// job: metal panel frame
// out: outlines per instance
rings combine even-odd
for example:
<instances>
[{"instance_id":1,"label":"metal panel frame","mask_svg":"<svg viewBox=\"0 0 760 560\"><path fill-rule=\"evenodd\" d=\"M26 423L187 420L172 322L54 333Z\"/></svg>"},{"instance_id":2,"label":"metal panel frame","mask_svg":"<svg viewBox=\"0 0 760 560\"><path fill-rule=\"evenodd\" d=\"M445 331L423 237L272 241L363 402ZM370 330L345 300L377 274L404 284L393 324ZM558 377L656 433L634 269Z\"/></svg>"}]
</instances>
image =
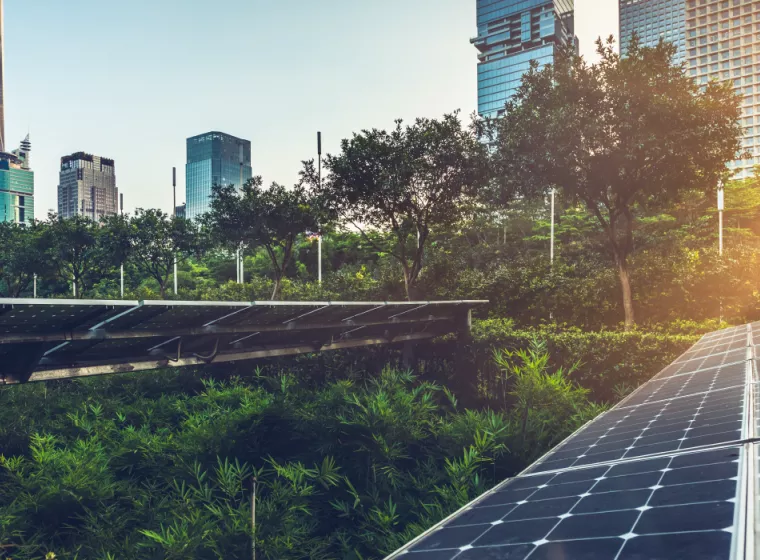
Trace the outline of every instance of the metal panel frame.
<instances>
[{"instance_id":1,"label":"metal panel frame","mask_svg":"<svg viewBox=\"0 0 760 560\"><path fill-rule=\"evenodd\" d=\"M5 323L9 334L0 334L0 385L84 376L254 359L374 345L425 340L445 333L469 331L472 307L488 302L480 300L389 302L303 301L184 301L162 300L129 301L121 300L53 300L22 298L0 299L0 315L19 307L25 310L39 308L69 310L73 308L93 309L80 320L61 326L42 324L40 316L25 330L23 325L36 314L26 312L17 325ZM13 357L13 352L26 352L29 347L35 351L31 372L24 359L21 373L11 359L10 371L3 371L3 355ZM263 341L251 338L259 334L270 334ZM107 348L94 348L105 341L111 343ZM369 315L384 309L388 311L373 318ZM118 321L133 314L134 320ZM330 314L319 321L322 312ZM145 345L134 343L144 339ZM209 311L218 308L219 313Z\"/></svg>"}]
</instances>

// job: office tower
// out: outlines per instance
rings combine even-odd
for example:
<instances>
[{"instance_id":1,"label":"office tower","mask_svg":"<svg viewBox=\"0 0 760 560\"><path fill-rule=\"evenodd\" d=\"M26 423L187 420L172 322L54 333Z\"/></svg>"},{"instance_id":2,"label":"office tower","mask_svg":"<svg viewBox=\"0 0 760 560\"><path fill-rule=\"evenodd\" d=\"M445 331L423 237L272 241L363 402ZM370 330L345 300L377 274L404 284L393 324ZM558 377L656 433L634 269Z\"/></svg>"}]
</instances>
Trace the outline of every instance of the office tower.
<instances>
[{"instance_id":1,"label":"office tower","mask_svg":"<svg viewBox=\"0 0 760 560\"><path fill-rule=\"evenodd\" d=\"M186 203L182 203L181 205L177 205L175 208L175 216L181 218L186 218Z\"/></svg>"},{"instance_id":2,"label":"office tower","mask_svg":"<svg viewBox=\"0 0 760 560\"><path fill-rule=\"evenodd\" d=\"M118 214L119 210L119 202L118 190L116 186L114 160L81 152L77 152L61 158L58 191L58 215L67 218L79 214L97 221L105 216Z\"/></svg>"},{"instance_id":3,"label":"office tower","mask_svg":"<svg viewBox=\"0 0 760 560\"><path fill-rule=\"evenodd\" d=\"M209 211L212 186L236 185L240 187L252 177L251 158L251 145L250 141L215 131L187 138L186 191L186 218L194 219Z\"/></svg>"},{"instance_id":4,"label":"office tower","mask_svg":"<svg viewBox=\"0 0 760 560\"><path fill-rule=\"evenodd\" d=\"M4 101L4 13L3 0L0 0L0 153L5 153L5 124Z\"/></svg>"},{"instance_id":5,"label":"office tower","mask_svg":"<svg viewBox=\"0 0 760 560\"><path fill-rule=\"evenodd\" d=\"M620 51L625 57L633 32L637 34L641 44L644 46L655 47L661 39L676 45L675 63L681 63L685 58L685 0L619 0Z\"/></svg>"},{"instance_id":6,"label":"office tower","mask_svg":"<svg viewBox=\"0 0 760 560\"><path fill-rule=\"evenodd\" d=\"M481 116L495 117L503 113L506 101L512 96L520 84L522 76L529 68L531 61L537 61L541 66L552 63L558 48L570 44L577 50L577 40L574 35L574 23L573 0L477 0L477 18L478 36L471 41L479 51L478 58L478 111Z\"/></svg>"},{"instance_id":7,"label":"office tower","mask_svg":"<svg viewBox=\"0 0 760 560\"><path fill-rule=\"evenodd\" d=\"M0 221L20 223L30 223L34 218L34 174L30 167L30 160L31 144L28 135L21 143L21 147L9 153L0 153Z\"/></svg>"},{"instance_id":8,"label":"office tower","mask_svg":"<svg viewBox=\"0 0 760 560\"><path fill-rule=\"evenodd\" d=\"M747 178L753 174L753 166L760 164L760 2L751 0L686 0L687 65L689 74L702 85L713 79L731 83L734 89L742 98L742 115L741 122L745 131L743 142L744 150L751 153L752 158L732 162L730 166L735 172L734 178Z\"/></svg>"}]
</instances>

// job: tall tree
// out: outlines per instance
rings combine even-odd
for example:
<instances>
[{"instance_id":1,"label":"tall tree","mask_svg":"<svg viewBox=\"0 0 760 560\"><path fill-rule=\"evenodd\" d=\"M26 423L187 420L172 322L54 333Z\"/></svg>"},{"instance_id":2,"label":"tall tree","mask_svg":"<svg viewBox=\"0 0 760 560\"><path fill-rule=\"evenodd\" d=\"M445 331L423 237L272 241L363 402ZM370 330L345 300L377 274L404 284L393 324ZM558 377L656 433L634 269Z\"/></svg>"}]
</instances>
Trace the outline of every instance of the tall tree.
<instances>
[{"instance_id":1,"label":"tall tree","mask_svg":"<svg viewBox=\"0 0 760 560\"><path fill-rule=\"evenodd\" d=\"M51 263L57 270L60 278L72 283L76 297L83 298L92 286L107 275L113 272L114 266L118 264L104 243L104 233L99 224L84 216L76 215L67 219L52 213L48 217L49 224L44 232L44 243L47 248Z\"/></svg>"},{"instance_id":2,"label":"tall tree","mask_svg":"<svg viewBox=\"0 0 760 560\"><path fill-rule=\"evenodd\" d=\"M403 270L406 293L409 299L419 298L418 281L424 265L423 257L432 229L451 226L462 216L466 199L473 199L488 177L486 146L480 140L476 121L464 128L456 112L439 119L420 118L405 127L400 119L393 130L366 130L342 141L340 154L327 156L324 161L328 175L320 186L312 162L306 162L302 175L303 181L313 185L343 222L355 227L378 251L387 252L399 262ZM368 235L367 228L393 232L393 241L390 247L378 247L375 237Z\"/></svg>"},{"instance_id":3,"label":"tall tree","mask_svg":"<svg viewBox=\"0 0 760 560\"><path fill-rule=\"evenodd\" d=\"M741 134L739 100L729 86L711 82L700 87L673 60L675 46L662 42L654 48L642 47L634 36L625 58L617 54L612 39L597 42L601 62L591 65L569 51L558 56L554 64L539 70L535 65L526 75L515 96L507 103L505 116L496 123L497 137L495 159L500 196L544 194L551 186L563 189L566 195L585 204L604 230L618 272L627 329L634 325L634 311L628 258L633 250L634 209L638 206L674 200L693 189L714 190L719 178L726 176L726 163L739 155Z\"/></svg>"},{"instance_id":4,"label":"tall tree","mask_svg":"<svg viewBox=\"0 0 760 560\"><path fill-rule=\"evenodd\" d=\"M45 225L39 222L35 222L30 225L21 225L9 222L0 222L0 294L4 297L19 297L31 284L35 274L41 275L49 269L47 256L44 249L43 236Z\"/></svg>"},{"instance_id":5,"label":"tall tree","mask_svg":"<svg viewBox=\"0 0 760 560\"><path fill-rule=\"evenodd\" d=\"M271 261L274 284L272 299L278 299L285 271L292 258L294 244L298 235L319 230L320 223L324 224L327 214L323 212L321 202L301 184L288 189L274 182L268 189L263 189L261 177L254 177L240 189L232 185L214 186L210 210L204 220L214 238L231 249L242 245L249 248L264 247Z\"/></svg>"},{"instance_id":6,"label":"tall tree","mask_svg":"<svg viewBox=\"0 0 760 560\"><path fill-rule=\"evenodd\" d=\"M130 221L130 240L129 259L140 272L156 280L162 298L166 299L168 283L173 273L175 258L178 265L203 250L202 240L194 223L184 218L169 215L157 209L139 209Z\"/></svg>"}]
</instances>

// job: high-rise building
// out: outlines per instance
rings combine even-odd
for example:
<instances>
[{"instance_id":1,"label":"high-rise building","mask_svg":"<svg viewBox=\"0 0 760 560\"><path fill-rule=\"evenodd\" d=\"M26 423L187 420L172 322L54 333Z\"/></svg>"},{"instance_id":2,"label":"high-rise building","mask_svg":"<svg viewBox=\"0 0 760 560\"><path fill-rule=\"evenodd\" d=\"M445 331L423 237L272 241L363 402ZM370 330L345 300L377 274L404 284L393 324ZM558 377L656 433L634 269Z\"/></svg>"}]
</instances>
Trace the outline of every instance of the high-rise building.
<instances>
[{"instance_id":1,"label":"high-rise building","mask_svg":"<svg viewBox=\"0 0 760 560\"><path fill-rule=\"evenodd\" d=\"M186 218L186 203L182 203L181 205L177 205L175 208L175 216L179 218Z\"/></svg>"},{"instance_id":2,"label":"high-rise building","mask_svg":"<svg viewBox=\"0 0 760 560\"><path fill-rule=\"evenodd\" d=\"M573 0L477 0L477 20L478 36L471 41L480 52L478 56L478 111L481 116L495 117L503 113L506 101L513 95L520 84L523 74L529 69L531 61L537 61L540 66L552 63L558 48L570 44L577 48L577 40L574 35L574 9Z\"/></svg>"},{"instance_id":3,"label":"high-rise building","mask_svg":"<svg viewBox=\"0 0 760 560\"><path fill-rule=\"evenodd\" d=\"M97 156L82 152L78 152L61 158L58 191L58 214L65 218L80 214L97 221L106 216L118 214L119 210L119 198L116 184L114 160Z\"/></svg>"},{"instance_id":4,"label":"high-rise building","mask_svg":"<svg viewBox=\"0 0 760 560\"><path fill-rule=\"evenodd\" d=\"M3 0L0 0L0 222L30 223L34 218L34 175L30 167L30 159L31 145L28 134L22 142L20 148L11 152L6 152L4 106L4 53Z\"/></svg>"},{"instance_id":5,"label":"high-rise building","mask_svg":"<svg viewBox=\"0 0 760 560\"><path fill-rule=\"evenodd\" d=\"M634 31L638 37L641 45L651 47L656 46L661 39L676 46L675 62L680 64L685 58L685 0L619 0L620 52L625 56Z\"/></svg>"},{"instance_id":6,"label":"high-rise building","mask_svg":"<svg viewBox=\"0 0 760 560\"><path fill-rule=\"evenodd\" d=\"M5 146L5 125L4 102L4 13L3 0L0 0L0 153L4 153L6 149Z\"/></svg>"},{"instance_id":7,"label":"high-rise building","mask_svg":"<svg viewBox=\"0 0 760 560\"><path fill-rule=\"evenodd\" d=\"M30 167L30 160L31 144L28 134L21 143L20 148L9 153L0 152L0 222L30 223L34 218L34 174Z\"/></svg>"},{"instance_id":8,"label":"high-rise building","mask_svg":"<svg viewBox=\"0 0 760 560\"><path fill-rule=\"evenodd\" d=\"M252 177L251 156L251 142L217 131L213 131L187 139L186 190L186 218L194 219L209 211L212 186L236 185L240 187Z\"/></svg>"},{"instance_id":9,"label":"high-rise building","mask_svg":"<svg viewBox=\"0 0 760 560\"><path fill-rule=\"evenodd\" d=\"M735 172L734 178L747 178L753 174L753 167L760 164L760 2L751 0L686 0L685 13L688 73L702 85L713 79L731 83L734 89L742 98L742 123L744 130L743 146L752 158L732 162L731 167Z\"/></svg>"}]
</instances>

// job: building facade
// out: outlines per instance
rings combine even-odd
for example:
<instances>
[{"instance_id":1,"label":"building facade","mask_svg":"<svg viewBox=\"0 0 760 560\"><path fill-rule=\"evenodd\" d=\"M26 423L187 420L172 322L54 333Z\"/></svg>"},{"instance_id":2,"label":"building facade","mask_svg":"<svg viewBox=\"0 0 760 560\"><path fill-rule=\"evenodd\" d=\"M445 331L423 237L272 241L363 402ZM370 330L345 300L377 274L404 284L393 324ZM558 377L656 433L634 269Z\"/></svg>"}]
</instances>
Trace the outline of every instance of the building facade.
<instances>
[{"instance_id":1,"label":"building facade","mask_svg":"<svg viewBox=\"0 0 760 560\"><path fill-rule=\"evenodd\" d=\"M558 48L570 44L577 48L577 40L574 35L574 0L477 0L477 37L471 40L478 50L478 113L485 117L497 117L503 113L505 104L520 85L523 74L529 69L531 61L536 61L541 66L552 63Z\"/></svg>"},{"instance_id":2,"label":"building facade","mask_svg":"<svg viewBox=\"0 0 760 560\"><path fill-rule=\"evenodd\" d=\"M62 157L59 176L58 195L58 214L65 218L77 215L83 215L97 221L106 216L118 214L119 210L119 197L116 181L114 160L82 152L79 152Z\"/></svg>"},{"instance_id":3,"label":"building facade","mask_svg":"<svg viewBox=\"0 0 760 560\"><path fill-rule=\"evenodd\" d=\"M685 15L685 0L619 0L620 52L625 56L632 36L635 31L642 46L655 47L661 39L676 45L675 63L682 63L685 59L686 44Z\"/></svg>"},{"instance_id":4,"label":"building facade","mask_svg":"<svg viewBox=\"0 0 760 560\"><path fill-rule=\"evenodd\" d=\"M714 79L731 83L733 88L742 97L742 124L744 128L743 148L752 157L733 162L730 167L735 171L734 178L746 178L752 176L754 165L760 165L760 2L751 0L686 0L686 16L687 62L688 72L700 85Z\"/></svg>"},{"instance_id":5,"label":"building facade","mask_svg":"<svg viewBox=\"0 0 760 560\"><path fill-rule=\"evenodd\" d=\"M186 219L194 219L209 211L213 185L235 185L239 187L246 183L252 176L251 157L251 142L217 131L213 131L187 139L186 190Z\"/></svg>"},{"instance_id":6,"label":"building facade","mask_svg":"<svg viewBox=\"0 0 760 560\"><path fill-rule=\"evenodd\" d=\"M21 144L20 148L9 153L0 152L0 221L19 223L17 224L30 223L34 220L34 174L30 166L31 143L28 134Z\"/></svg>"}]
</instances>

